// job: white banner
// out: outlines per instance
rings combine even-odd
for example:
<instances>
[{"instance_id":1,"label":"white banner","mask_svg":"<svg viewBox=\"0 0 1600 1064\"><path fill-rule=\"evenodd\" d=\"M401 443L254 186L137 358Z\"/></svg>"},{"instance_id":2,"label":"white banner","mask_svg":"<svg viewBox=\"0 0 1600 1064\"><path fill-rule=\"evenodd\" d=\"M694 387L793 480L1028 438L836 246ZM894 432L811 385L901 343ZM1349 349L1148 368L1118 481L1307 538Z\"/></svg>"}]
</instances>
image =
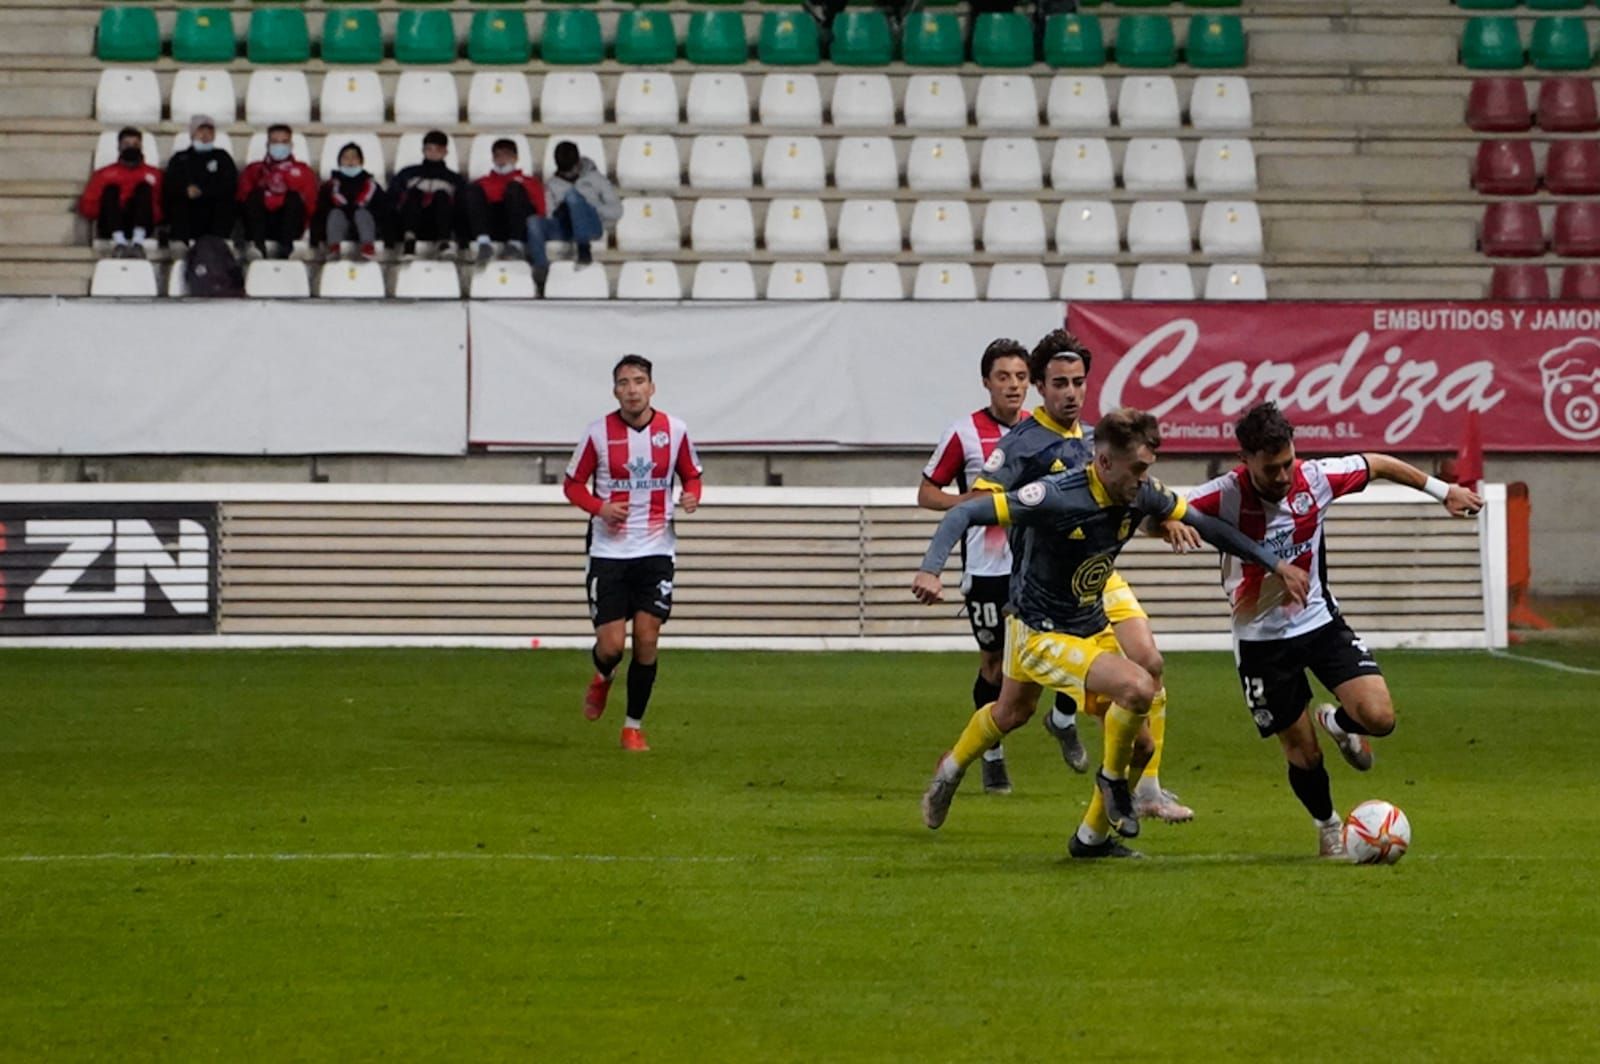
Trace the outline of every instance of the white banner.
<instances>
[{"instance_id":1,"label":"white banner","mask_svg":"<svg viewBox=\"0 0 1600 1064\"><path fill-rule=\"evenodd\" d=\"M462 454L466 443L466 313L461 304L371 304L226 300L166 304L73 300L0 300L0 396L4 396L0 454L266 454L349 453Z\"/></svg>"},{"instance_id":2,"label":"white banner","mask_svg":"<svg viewBox=\"0 0 1600 1064\"><path fill-rule=\"evenodd\" d=\"M826 302L739 304L568 303L472 304L472 400L470 437L473 444L571 447L591 420L612 407L610 368L623 353L641 353L656 363L657 405L684 419L700 446L931 446L951 419L982 404L978 366L982 350L996 337L1014 337L1029 347L1064 320L1062 303L1046 303Z\"/></svg>"}]
</instances>

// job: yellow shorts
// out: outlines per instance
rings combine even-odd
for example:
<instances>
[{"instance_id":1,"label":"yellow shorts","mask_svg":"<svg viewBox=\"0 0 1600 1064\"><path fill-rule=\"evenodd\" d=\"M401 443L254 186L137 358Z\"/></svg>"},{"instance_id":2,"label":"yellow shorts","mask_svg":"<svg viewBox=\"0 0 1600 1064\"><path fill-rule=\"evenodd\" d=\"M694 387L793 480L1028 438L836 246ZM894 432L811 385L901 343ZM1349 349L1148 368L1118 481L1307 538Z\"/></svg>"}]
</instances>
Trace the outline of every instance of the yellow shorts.
<instances>
[{"instance_id":1,"label":"yellow shorts","mask_svg":"<svg viewBox=\"0 0 1600 1064\"><path fill-rule=\"evenodd\" d=\"M1103 653L1121 654L1120 648L1112 628L1108 626L1093 636L1083 637L1056 632L1035 631L1014 615L1007 617L1004 676L1067 693L1083 708L1091 701L1085 690L1086 676L1094 660Z\"/></svg>"},{"instance_id":2,"label":"yellow shorts","mask_svg":"<svg viewBox=\"0 0 1600 1064\"><path fill-rule=\"evenodd\" d=\"M1115 625L1127 620L1148 618L1126 580L1113 570L1102 591L1102 604L1110 624Z\"/></svg>"}]
</instances>

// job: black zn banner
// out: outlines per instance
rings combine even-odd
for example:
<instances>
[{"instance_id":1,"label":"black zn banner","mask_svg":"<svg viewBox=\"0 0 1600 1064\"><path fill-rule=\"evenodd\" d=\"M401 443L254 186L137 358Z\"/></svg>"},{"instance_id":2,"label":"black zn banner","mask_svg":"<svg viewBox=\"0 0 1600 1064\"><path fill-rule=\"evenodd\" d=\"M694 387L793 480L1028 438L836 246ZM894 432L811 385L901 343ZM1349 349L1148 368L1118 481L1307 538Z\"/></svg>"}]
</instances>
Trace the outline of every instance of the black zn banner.
<instances>
[{"instance_id":1,"label":"black zn banner","mask_svg":"<svg viewBox=\"0 0 1600 1064\"><path fill-rule=\"evenodd\" d=\"M210 634L216 630L218 520L216 504L121 503L41 504L0 504L0 635Z\"/></svg>"}]
</instances>

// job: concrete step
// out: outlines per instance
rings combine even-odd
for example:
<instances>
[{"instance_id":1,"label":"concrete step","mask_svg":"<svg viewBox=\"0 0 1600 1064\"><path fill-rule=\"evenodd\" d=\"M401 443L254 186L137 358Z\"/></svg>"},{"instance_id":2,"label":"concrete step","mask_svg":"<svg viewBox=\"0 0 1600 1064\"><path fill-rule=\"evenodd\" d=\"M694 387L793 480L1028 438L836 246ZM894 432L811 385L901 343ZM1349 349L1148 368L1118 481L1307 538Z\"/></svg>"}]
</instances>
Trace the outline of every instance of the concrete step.
<instances>
[{"instance_id":1,"label":"concrete step","mask_svg":"<svg viewBox=\"0 0 1600 1064\"><path fill-rule=\"evenodd\" d=\"M1460 191L1467 187L1469 168L1467 157L1444 159L1417 156L1413 150L1413 154L1390 157L1371 155L1350 155L1334 161L1318 157L1270 156L1258 157L1258 174L1263 186L1284 189L1308 189L1325 187L1330 180L1369 190L1423 190Z\"/></svg>"}]
</instances>

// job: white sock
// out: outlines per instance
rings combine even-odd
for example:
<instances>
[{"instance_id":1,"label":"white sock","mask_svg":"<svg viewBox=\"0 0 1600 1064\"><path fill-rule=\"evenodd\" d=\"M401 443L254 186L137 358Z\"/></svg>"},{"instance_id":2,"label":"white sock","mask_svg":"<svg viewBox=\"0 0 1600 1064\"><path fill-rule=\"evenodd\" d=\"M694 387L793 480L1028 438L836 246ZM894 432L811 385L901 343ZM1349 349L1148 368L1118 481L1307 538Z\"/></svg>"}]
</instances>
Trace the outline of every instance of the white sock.
<instances>
[{"instance_id":1,"label":"white sock","mask_svg":"<svg viewBox=\"0 0 1600 1064\"><path fill-rule=\"evenodd\" d=\"M147 235L146 230L141 227L137 227L133 230L132 237L132 242L137 243L141 243L146 239Z\"/></svg>"},{"instance_id":2,"label":"white sock","mask_svg":"<svg viewBox=\"0 0 1600 1064\"><path fill-rule=\"evenodd\" d=\"M625 729L633 729L637 730L642 728L642 720L638 718L626 717L623 725Z\"/></svg>"},{"instance_id":3,"label":"white sock","mask_svg":"<svg viewBox=\"0 0 1600 1064\"><path fill-rule=\"evenodd\" d=\"M959 779L963 771L958 767L953 755L947 754L940 762L935 773L941 778L948 781Z\"/></svg>"},{"instance_id":4,"label":"white sock","mask_svg":"<svg viewBox=\"0 0 1600 1064\"><path fill-rule=\"evenodd\" d=\"M1092 829L1085 823L1081 823L1078 828L1076 834L1079 841L1092 846L1104 843L1107 836Z\"/></svg>"},{"instance_id":5,"label":"white sock","mask_svg":"<svg viewBox=\"0 0 1600 1064\"><path fill-rule=\"evenodd\" d=\"M1337 825L1341 823L1341 819L1336 810L1327 821L1313 820L1320 828Z\"/></svg>"},{"instance_id":6,"label":"white sock","mask_svg":"<svg viewBox=\"0 0 1600 1064\"><path fill-rule=\"evenodd\" d=\"M126 246L129 242L126 232L118 230L112 234L112 241L115 246Z\"/></svg>"},{"instance_id":7,"label":"white sock","mask_svg":"<svg viewBox=\"0 0 1600 1064\"><path fill-rule=\"evenodd\" d=\"M488 235L480 235L477 239L477 243L481 245L489 245L492 243Z\"/></svg>"},{"instance_id":8,"label":"white sock","mask_svg":"<svg viewBox=\"0 0 1600 1064\"><path fill-rule=\"evenodd\" d=\"M1161 790L1159 778L1146 773L1140 779L1133 790L1136 795L1148 797L1159 797Z\"/></svg>"},{"instance_id":9,"label":"white sock","mask_svg":"<svg viewBox=\"0 0 1600 1064\"><path fill-rule=\"evenodd\" d=\"M1058 729L1063 729L1071 727L1075 727L1075 714L1064 714L1058 709L1052 707L1050 719L1053 726Z\"/></svg>"},{"instance_id":10,"label":"white sock","mask_svg":"<svg viewBox=\"0 0 1600 1064\"><path fill-rule=\"evenodd\" d=\"M1002 745L998 744L996 746L984 752L982 756L986 762L995 762L1004 760L1004 753Z\"/></svg>"}]
</instances>

